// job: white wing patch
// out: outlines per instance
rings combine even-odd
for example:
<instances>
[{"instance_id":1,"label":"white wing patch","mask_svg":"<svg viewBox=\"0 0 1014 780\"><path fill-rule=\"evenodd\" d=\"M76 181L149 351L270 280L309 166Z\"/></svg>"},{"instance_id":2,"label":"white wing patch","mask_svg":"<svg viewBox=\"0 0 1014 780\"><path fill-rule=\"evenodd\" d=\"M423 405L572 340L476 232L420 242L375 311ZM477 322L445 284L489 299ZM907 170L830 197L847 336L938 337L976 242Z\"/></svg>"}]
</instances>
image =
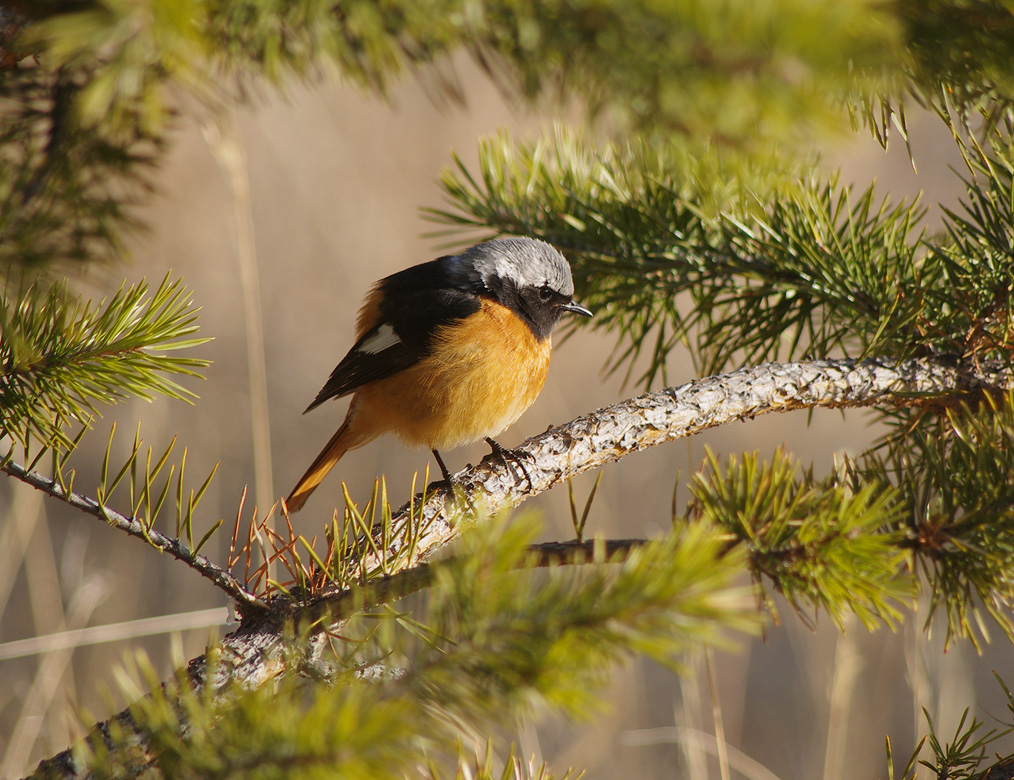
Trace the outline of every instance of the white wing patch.
<instances>
[{"instance_id":1,"label":"white wing patch","mask_svg":"<svg viewBox=\"0 0 1014 780\"><path fill-rule=\"evenodd\" d=\"M385 350L401 343L401 340L396 333L392 325L387 322L378 327L376 331L362 342L359 346L359 351L368 354L379 354Z\"/></svg>"}]
</instances>

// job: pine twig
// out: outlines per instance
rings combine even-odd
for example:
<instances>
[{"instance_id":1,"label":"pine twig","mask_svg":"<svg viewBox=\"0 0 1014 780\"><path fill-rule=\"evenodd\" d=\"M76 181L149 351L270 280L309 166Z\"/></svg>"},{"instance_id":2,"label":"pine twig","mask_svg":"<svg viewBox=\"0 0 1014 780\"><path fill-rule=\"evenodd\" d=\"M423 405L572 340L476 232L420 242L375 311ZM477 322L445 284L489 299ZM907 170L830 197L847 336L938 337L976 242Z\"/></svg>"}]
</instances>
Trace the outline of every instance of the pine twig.
<instances>
[{"instance_id":1,"label":"pine twig","mask_svg":"<svg viewBox=\"0 0 1014 780\"><path fill-rule=\"evenodd\" d=\"M248 591L232 574L213 563L205 555L196 554L180 540L169 537L153 529L148 529L136 519L122 514L86 496L71 490L66 490L55 480L26 469L18 463L9 460L0 462L0 470L17 479L85 513L105 521L116 528L145 541L157 550L171 555L201 574L243 607L263 611L265 604Z\"/></svg>"}]
</instances>

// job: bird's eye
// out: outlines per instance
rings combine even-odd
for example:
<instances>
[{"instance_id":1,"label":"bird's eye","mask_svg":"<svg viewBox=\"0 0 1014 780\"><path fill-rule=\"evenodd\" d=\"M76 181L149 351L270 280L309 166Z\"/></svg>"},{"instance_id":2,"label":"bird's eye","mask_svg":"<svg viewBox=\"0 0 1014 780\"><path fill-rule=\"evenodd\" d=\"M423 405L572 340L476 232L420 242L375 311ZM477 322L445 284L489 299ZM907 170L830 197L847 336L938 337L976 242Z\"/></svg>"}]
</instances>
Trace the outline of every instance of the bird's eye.
<instances>
[{"instance_id":1,"label":"bird's eye","mask_svg":"<svg viewBox=\"0 0 1014 780\"><path fill-rule=\"evenodd\" d=\"M539 296L542 301L547 301L551 298L553 294L553 290L547 285L543 285L539 290Z\"/></svg>"}]
</instances>

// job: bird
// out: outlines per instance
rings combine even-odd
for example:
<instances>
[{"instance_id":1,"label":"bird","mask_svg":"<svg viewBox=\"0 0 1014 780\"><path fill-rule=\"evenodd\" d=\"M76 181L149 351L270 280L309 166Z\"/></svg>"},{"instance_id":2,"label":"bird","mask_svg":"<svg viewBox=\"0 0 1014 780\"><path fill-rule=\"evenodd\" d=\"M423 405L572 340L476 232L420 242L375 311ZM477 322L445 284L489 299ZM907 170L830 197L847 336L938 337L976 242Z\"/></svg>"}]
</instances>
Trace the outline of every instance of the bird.
<instances>
[{"instance_id":1,"label":"bird","mask_svg":"<svg viewBox=\"0 0 1014 780\"><path fill-rule=\"evenodd\" d=\"M463 251L404 269L378 281L366 297L357 317L354 345L339 363L304 414L328 400L353 394L345 419L285 500L288 512L296 512L344 454L390 432L409 445L430 448L447 482L452 479L438 451L485 439L500 456L513 454L491 439L519 419L541 393L550 361L553 329L565 313L592 317L591 311L573 300L574 286L570 265L558 250L544 241L524 236L507 236L480 243Z\"/></svg>"}]
</instances>

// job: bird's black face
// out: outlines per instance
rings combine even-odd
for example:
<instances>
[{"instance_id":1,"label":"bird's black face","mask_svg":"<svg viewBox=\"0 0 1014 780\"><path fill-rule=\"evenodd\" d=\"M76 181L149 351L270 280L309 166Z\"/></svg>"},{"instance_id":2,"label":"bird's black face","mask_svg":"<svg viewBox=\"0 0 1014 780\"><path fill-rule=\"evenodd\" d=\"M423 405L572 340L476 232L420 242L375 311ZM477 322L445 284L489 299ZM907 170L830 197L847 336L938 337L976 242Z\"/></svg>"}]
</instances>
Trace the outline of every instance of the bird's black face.
<instances>
[{"instance_id":1,"label":"bird's black face","mask_svg":"<svg viewBox=\"0 0 1014 780\"><path fill-rule=\"evenodd\" d=\"M573 302L570 295L566 295L546 284L536 287L526 287L518 291L516 310L529 324L537 338L541 340L549 337L561 316L566 313L575 313L591 317L592 312Z\"/></svg>"}]
</instances>

